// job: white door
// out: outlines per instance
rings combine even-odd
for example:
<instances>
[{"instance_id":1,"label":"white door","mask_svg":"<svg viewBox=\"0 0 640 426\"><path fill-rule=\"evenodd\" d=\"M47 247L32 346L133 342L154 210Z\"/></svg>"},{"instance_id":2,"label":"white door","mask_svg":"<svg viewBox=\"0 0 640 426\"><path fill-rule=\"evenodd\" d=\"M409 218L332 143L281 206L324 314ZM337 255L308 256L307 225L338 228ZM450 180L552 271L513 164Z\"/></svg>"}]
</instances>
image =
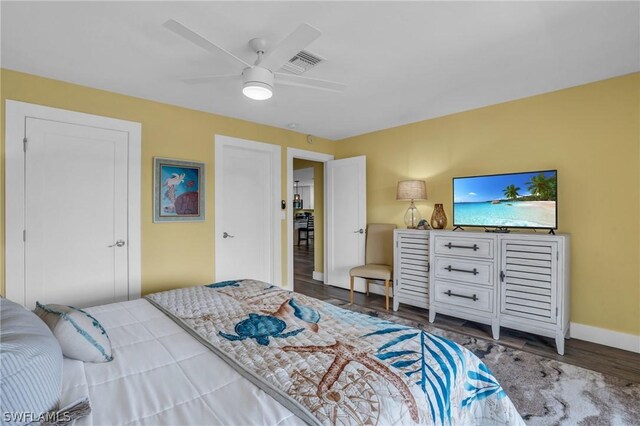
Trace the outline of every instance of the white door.
<instances>
[{"instance_id":1,"label":"white door","mask_svg":"<svg viewBox=\"0 0 640 426\"><path fill-rule=\"evenodd\" d=\"M327 283L338 287L349 288L349 270L353 267L364 264L365 258L366 202L366 156L360 156L351 158L329 161L325 163L326 184L327 246Z\"/></svg>"},{"instance_id":2,"label":"white door","mask_svg":"<svg viewBox=\"0 0 640 426\"><path fill-rule=\"evenodd\" d=\"M27 117L25 131L27 143L25 159L25 305L32 309L37 301L44 303L61 303L80 307L126 300L128 296L128 249L127 210L128 136L126 132Z\"/></svg>"},{"instance_id":3,"label":"white door","mask_svg":"<svg viewBox=\"0 0 640 426\"><path fill-rule=\"evenodd\" d=\"M216 136L215 143L215 281L251 278L280 285L281 257L280 179L280 146L255 142L222 136Z\"/></svg>"}]
</instances>

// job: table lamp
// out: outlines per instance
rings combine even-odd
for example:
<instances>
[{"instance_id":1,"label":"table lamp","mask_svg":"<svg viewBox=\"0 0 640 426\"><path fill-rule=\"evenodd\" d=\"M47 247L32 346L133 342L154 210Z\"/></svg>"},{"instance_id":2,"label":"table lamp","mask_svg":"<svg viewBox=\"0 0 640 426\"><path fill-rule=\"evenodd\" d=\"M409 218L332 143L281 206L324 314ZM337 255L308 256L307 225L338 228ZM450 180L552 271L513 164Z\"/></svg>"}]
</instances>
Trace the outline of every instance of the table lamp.
<instances>
[{"instance_id":1,"label":"table lamp","mask_svg":"<svg viewBox=\"0 0 640 426\"><path fill-rule=\"evenodd\" d=\"M408 229L416 229L421 218L420 214L415 205L414 200L427 200L426 185L425 181L419 180L406 180L398 182L396 199L402 201L410 200L410 205L404 217L404 221Z\"/></svg>"}]
</instances>

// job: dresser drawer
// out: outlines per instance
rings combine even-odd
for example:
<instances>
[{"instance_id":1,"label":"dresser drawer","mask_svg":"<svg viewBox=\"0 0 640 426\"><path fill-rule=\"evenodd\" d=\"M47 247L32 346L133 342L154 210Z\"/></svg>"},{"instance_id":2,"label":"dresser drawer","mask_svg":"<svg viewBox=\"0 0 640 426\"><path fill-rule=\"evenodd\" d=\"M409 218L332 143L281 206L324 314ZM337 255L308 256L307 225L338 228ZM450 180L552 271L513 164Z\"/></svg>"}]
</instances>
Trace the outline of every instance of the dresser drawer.
<instances>
[{"instance_id":1,"label":"dresser drawer","mask_svg":"<svg viewBox=\"0 0 640 426\"><path fill-rule=\"evenodd\" d=\"M431 294L431 298L438 304L445 305L449 305L467 308L490 313L493 312L493 289L481 288L462 284L458 284L445 281L436 280L434 284L434 294ZM443 310L442 312L447 313Z\"/></svg>"},{"instance_id":2,"label":"dresser drawer","mask_svg":"<svg viewBox=\"0 0 640 426\"><path fill-rule=\"evenodd\" d=\"M464 238L439 235L434 237L434 253L437 255L443 255L460 256L487 259L492 259L494 256L494 239L468 238Z\"/></svg>"},{"instance_id":3,"label":"dresser drawer","mask_svg":"<svg viewBox=\"0 0 640 426\"><path fill-rule=\"evenodd\" d=\"M489 286L493 285L493 264L486 262L456 258L442 257L435 257L435 277L450 280L460 281Z\"/></svg>"}]
</instances>

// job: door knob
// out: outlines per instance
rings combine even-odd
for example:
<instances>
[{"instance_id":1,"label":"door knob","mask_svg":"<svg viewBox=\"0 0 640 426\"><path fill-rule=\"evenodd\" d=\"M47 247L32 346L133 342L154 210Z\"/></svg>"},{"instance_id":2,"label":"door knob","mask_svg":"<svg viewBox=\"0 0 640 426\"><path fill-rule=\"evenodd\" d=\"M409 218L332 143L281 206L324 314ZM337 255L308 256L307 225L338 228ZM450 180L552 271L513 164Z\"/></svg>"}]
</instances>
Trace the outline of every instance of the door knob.
<instances>
[{"instance_id":1,"label":"door knob","mask_svg":"<svg viewBox=\"0 0 640 426\"><path fill-rule=\"evenodd\" d=\"M107 246L110 247L123 247L125 245L125 241L123 240L117 240L114 244Z\"/></svg>"},{"instance_id":2,"label":"door knob","mask_svg":"<svg viewBox=\"0 0 640 426\"><path fill-rule=\"evenodd\" d=\"M223 238L234 238L234 236L229 234L226 232L223 233Z\"/></svg>"},{"instance_id":3,"label":"door knob","mask_svg":"<svg viewBox=\"0 0 640 426\"><path fill-rule=\"evenodd\" d=\"M358 230L353 232L355 233L364 234L365 231L361 228Z\"/></svg>"}]
</instances>

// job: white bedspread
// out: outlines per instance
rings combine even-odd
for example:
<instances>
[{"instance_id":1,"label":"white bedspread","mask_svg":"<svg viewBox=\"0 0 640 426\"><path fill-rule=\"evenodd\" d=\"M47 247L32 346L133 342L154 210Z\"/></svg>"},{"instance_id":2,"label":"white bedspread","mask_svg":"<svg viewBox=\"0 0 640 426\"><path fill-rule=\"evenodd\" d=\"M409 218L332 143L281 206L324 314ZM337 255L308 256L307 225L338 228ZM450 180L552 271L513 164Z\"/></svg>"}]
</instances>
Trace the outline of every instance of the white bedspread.
<instances>
[{"instance_id":1,"label":"white bedspread","mask_svg":"<svg viewBox=\"0 0 640 426\"><path fill-rule=\"evenodd\" d=\"M92 415L79 421L75 425L122 425L126 424L179 425L301 425L301 420L264 392L241 376L231 367L144 299L89 308L87 311L98 319L108 332L113 346L114 360L108 363L95 364L65 359L61 407L88 394L92 405Z\"/></svg>"}]
</instances>

